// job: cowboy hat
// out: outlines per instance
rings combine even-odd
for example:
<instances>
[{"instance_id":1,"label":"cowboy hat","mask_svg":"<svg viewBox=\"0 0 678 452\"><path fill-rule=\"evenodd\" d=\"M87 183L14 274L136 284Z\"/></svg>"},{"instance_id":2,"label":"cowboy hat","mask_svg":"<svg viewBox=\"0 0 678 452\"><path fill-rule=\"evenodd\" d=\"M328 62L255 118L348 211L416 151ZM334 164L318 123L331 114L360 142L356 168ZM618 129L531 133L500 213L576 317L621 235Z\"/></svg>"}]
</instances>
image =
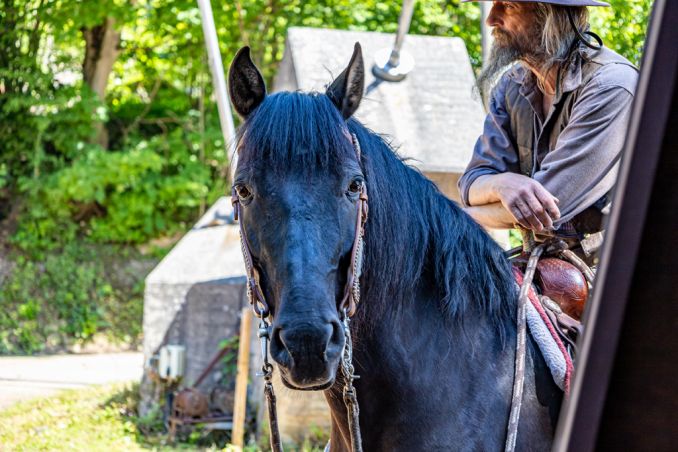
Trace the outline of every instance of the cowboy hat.
<instances>
[{"instance_id":1,"label":"cowboy hat","mask_svg":"<svg viewBox=\"0 0 678 452\"><path fill-rule=\"evenodd\" d=\"M603 47L603 42L600 36L588 30L579 30L575 23L571 10L567 10L569 20L579 40L586 46L595 50L599 50ZM533 0L503 0L509 2L540 3L544 3L565 6L581 7L582 6L610 6L608 3L597 0L541 0L537 1ZM593 44L586 39L584 35L588 35L597 41L598 45ZM474 1L492 1L490 0L461 0L462 3Z\"/></svg>"},{"instance_id":2,"label":"cowboy hat","mask_svg":"<svg viewBox=\"0 0 678 452\"><path fill-rule=\"evenodd\" d=\"M546 3L565 6L611 6L607 3L602 1L594 0L507 0L505 1L518 2L533 3L537 2L542 3ZM468 2L475 1L493 1L491 0L462 0L463 3Z\"/></svg>"}]
</instances>

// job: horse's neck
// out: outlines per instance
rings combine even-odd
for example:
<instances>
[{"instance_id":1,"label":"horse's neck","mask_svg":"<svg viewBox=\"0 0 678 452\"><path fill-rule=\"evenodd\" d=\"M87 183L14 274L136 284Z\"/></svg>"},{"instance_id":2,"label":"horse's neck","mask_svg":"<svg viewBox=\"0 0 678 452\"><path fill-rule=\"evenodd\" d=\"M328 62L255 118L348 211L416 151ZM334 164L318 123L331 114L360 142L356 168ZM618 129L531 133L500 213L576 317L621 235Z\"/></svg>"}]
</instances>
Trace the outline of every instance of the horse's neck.
<instances>
[{"instance_id":1,"label":"horse's neck","mask_svg":"<svg viewBox=\"0 0 678 452\"><path fill-rule=\"evenodd\" d=\"M368 289L354 321L354 365L360 378L356 384L361 413L360 420L365 450L420 450L426 447L450 450L460 443L479 450L495 450L503 447L512 387L515 327L510 323L502 342L498 329L479 301L467 294L468 307L460 320L445 319L435 279L430 273L424 273L416 292L399 300L388 300ZM547 450L553 433L547 419L549 411L557 413L560 395L543 365L534 368L531 350L527 362L524 412L525 424L521 422L519 442L525 449L525 438ZM332 431L333 451L349 450L346 408L343 403L342 384L340 379L326 394L332 413ZM542 378L541 398L546 397L546 403L537 397L536 378ZM472 428L482 424L488 428Z\"/></svg>"},{"instance_id":2,"label":"horse's neck","mask_svg":"<svg viewBox=\"0 0 678 452\"><path fill-rule=\"evenodd\" d=\"M397 413L412 411L407 406L414 401L418 403L430 398L427 405L438 408L440 404L431 388L449 387L450 399L465 393L461 388L473 380L487 374L487 361L492 360L498 365L502 354L498 347L490 325L479 316L473 316L478 320L465 322L463 330L455 321L446 321L438 305L437 294L432 293L430 285L424 283L412 300L391 310L382 311L383 315L379 318L357 319L354 338L354 365L360 378L356 384L361 407L362 425L369 425L378 418L391 417L394 424L401 422ZM328 393L328 402L332 411L335 428L345 434L346 412L341 393L342 384L340 380ZM365 307L371 302L367 297L363 302Z\"/></svg>"},{"instance_id":3,"label":"horse's neck","mask_svg":"<svg viewBox=\"0 0 678 452\"><path fill-rule=\"evenodd\" d=\"M422 279L415 293L397 305L390 306L380 311L381 316L372 314L369 318L359 320L356 330L354 354L359 358L357 365L373 366L384 370L411 366L415 369L421 366L416 363L425 356L439 362L438 356L455 356L454 360L474 360L478 348L483 347L489 353L502 353L497 328L483 312L480 306L472 306L458 319L450 319L441 306L438 292L433 287L432 276L422 274ZM367 299L362 302L367 306L371 299Z\"/></svg>"}]
</instances>

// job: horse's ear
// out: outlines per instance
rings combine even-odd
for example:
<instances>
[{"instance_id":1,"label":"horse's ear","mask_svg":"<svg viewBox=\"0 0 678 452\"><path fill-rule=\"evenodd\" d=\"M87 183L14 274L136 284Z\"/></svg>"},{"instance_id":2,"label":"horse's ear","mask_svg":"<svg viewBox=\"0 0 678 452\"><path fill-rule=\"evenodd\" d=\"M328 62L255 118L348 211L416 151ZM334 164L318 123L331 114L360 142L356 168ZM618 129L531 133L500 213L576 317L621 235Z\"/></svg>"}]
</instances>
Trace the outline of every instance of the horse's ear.
<instances>
[{"instance_id":1,"label":"horse's ear","mask_svg":"<svg viewBox=\"0 0 678 452\"><path fill-rule=\"evenodd\" d=\"M344 119L348 119L357 109L363 96L364 88L364 65L360 43L356 42L351 60L346 68L332 83L327 89L326 94L334 103L341 113Z\"/></svg>"},{"instance_id":2,"label":"horse's ear","mask_svg":"<svg viewBox=\"0 0 678 452\"><path fill-rule=\"evenodd\" d=\"M228 82L230 99L236 111L241 117L246 118L259 106L266 96L266 87L262 75L252 61L250 55L250 48L246 45L237 52L230 67Z\"/></svg>"}]
</instances>

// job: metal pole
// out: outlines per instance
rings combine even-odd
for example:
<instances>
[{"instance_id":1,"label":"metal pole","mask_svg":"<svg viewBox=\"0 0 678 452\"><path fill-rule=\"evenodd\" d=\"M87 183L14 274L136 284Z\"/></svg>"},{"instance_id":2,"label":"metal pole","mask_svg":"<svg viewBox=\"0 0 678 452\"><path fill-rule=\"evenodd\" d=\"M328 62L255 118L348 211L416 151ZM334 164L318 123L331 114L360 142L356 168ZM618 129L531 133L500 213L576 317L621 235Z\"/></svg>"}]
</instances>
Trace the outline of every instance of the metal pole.
<instances>
[{"instance_id":1,"label":"metal pole","mask_svg":"<svg viewBox=\"0 0 678 452\"><path fill-rule=\"evenodd\" d=\"M404 0L400 15L396 38L392 52L389 61L389 65L393 67L398 66L400 58L400 53L404 39L409 30L413 13L415 0Z\"/></svg>"},{"instance_id":2,"label":"metal pole","mask_svg":"<svg viewBox=\"0 0 678 452\"><path fill-rule=\"evenodd\" d=\"M375 63L372 69L373 74L379 79L394 82L403 80L406 76L414 67L414 60L412 56L405 52L401 51L404 39L409 30L414 8L415 0L403 0L395 42L392 49L385 48L378 51L375 55Z\"/></svg>"},{"instance_id":3,"label":"metal pole","mask_svg":"<svg viewBox=\"0 0 678 452\"><path fill-rule=\"evenodd\" d=\"M225 146L234 159L238 157L234 154L235 138L235 129L225 82L223 65L219 48L217 35L210 0L197 0L202 18L202 25L208 56L208 61L211 71L214 90L216 97L221 128ZM232 164L232 169L236 166Z\"/></svg>"}]
</instances>

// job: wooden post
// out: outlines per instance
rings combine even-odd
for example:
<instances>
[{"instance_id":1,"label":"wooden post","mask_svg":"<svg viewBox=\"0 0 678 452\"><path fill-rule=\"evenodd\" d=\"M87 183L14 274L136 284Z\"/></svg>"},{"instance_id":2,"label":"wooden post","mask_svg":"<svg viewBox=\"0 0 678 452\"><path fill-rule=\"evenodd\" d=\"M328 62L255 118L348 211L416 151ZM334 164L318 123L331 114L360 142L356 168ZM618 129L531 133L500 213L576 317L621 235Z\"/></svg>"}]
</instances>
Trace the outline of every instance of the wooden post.
<instances>
[{"instance_id":1,"label":"wooden post","mask_svg":"<svg viewBox=\"0 0 678 452\"><path fill-rule=\"evenodd\" d=\"M252 311L250 307L244 307L241 312L241 320L238 353L237 370L233 416L232 445L242 450L244 443L244 439L246 415L247 389L249 370L249 362L251 335Z\"/></svg>"}]
</instances>

